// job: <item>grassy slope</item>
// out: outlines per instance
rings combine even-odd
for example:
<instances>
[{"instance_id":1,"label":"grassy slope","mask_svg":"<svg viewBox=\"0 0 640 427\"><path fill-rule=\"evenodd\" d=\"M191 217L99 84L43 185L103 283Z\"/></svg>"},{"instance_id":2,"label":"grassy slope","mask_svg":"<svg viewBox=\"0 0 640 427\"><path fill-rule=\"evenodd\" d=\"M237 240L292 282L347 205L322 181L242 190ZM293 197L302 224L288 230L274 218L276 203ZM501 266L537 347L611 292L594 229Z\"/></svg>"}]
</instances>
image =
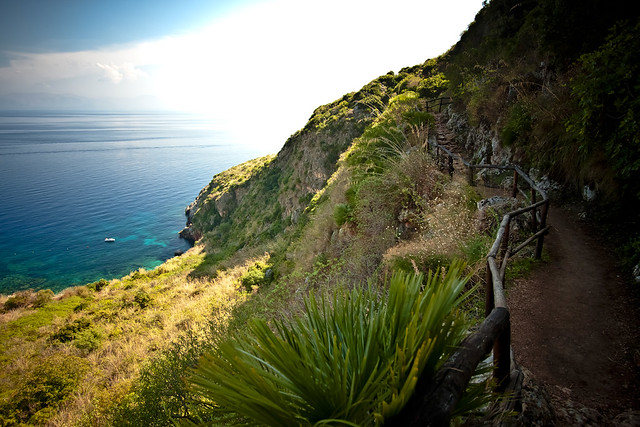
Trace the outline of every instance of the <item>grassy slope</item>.
<instances>
[{"instance_id":1,"label":"grassy slope","mask_svg":"<svg viewBox=\"0 0 640 427\"><path fill-rule=\"evenodd\" d=\"M381 274L380 266L384 257L389 266L411 252L403 248L401 256L384 254L392 246L418 237L418 232L400 239L395 230L400 225L397 216L404 202L427 228L426 206L412 206L426 193L385 201L376 195L415 191L413 184L401 173L404 166L375 166L381 171L389 169L385 177L374 174L371 180L354 177L378 161L365 159L375 151L373 146L363 150L365 160L355 167L337 159L347 149L371 143L358 138L387 105L391 96L413 88L431 77L424 67L414 67L396 75L389 74L331 104L318 108L306 127L291 138L277 157L270 156L242 164L214 177L193 206L193 224L204 237L197 247L151 271L137 271L119 280L73 288L40 304L35 294L23 293L21 307L4 312L0 318L1 414L5 423L39 424L46 420L59 425L80 424L101 425L133 408L144 404L138 378L158 370L157 360L163 360L179 337L189 336L188 345L195 346L199 332L204 340L212 340L211 329L221 336L229 329L242 329L250 317L286 317L300 310L302 297L311 289L365 281L374 273ZM261 262L274 267L276 280L265 281L259 292L245 293L238 286L249 268ZM405 166L415 160L428 169L442 190L438 194L445 199L460 194L456 186L434 169L421 150L405 160ZM353 202L356 215L338 227L334 219L334 204L350 202L346 194L357 180L359 196ZM369 208L388 211L381 222L366 213ZM403 124L400 115L384 125L396 128ZM52 371L62 372L60 381L49 381ZM428 256L416 256L413 263L425 261ZM421 101L405 108L420 108ZM408 260L403 267L413 268ZM386 229L379 237L379 227ZM77 362L68 366L64 360Z\"/></svg>"},{"instance_id":2,"label":"grassy slope","mask_svg":"<svg viewBox=\"0 0 640 427\"><path fill-rule=\"evenodd\" d=\"M380 77L358 91L317 109L305 127L289 139L278 156L257 159L220 174L205 188L192 208L193 229L204 238L194 249L149 272L139 271L96 290L96 284L70 289L48 301L46 295L23 294L18 307L0 314L0 415L5 423L41 424L48 419L55 425L99 425L137 413L161 421L194 409L171 401L177 396L159 396L159 390L180 390L180 379L159 368L170 366L168 357L180 358L171 342L185 343L200 352L199 341L216 342L212 336L243 328L251 317L287 317L301 310L302 297L312 289L329 290L333 287L373 281L395 268L425 270L459 255L475 262L483 255L490 238L474 231L474 191L440 173L418 147L429 131L428 118L422 114L423 102L449 88L475 123L490 126L524 153L523 158L538 167L551 166L547 160L572 144L559 146L550 140L564 132L561 119L549 120L549 111L562 119L570 108L570 94L564 88L571 68L560 60L572 63L578 56L575 50L562 54L561 34L551 37L575 11L557 10L545 15L552 2L526 3L514 9L508 1L494 0L483 9L456 46L442 58ZM238 285L251 267L269 265L272 273L257 268L259 286L247 294ZM550 170L580 182L573 160L566 158ZM553 75L540 76L538 68L542 60L555 66ZM602 40L593 33L580 52L596 48ZM551 20L546 33L536 33L537 24ZM510 86L519 90L515 104L508 95ZM157 396L152 406L144 388ZM603 24L592 28L606 34L607 25ZM542 153L536 164L530 153Z\"/></svg>"}]
</instances>

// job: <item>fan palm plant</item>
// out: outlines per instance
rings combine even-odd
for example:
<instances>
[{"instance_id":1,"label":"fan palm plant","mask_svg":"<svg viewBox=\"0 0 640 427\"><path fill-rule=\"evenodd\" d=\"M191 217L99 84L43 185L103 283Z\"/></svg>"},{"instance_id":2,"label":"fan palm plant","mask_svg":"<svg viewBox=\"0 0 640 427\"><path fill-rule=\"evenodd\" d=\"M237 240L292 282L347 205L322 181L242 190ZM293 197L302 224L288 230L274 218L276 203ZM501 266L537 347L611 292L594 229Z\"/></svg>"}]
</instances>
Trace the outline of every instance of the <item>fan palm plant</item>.
<instances>
[{"instance_id":1,"label":"fan palm plant","mask_svg":"<svg viewBox=\"0 0 640 427\"><path fill-rule=\"evenodd\" d=\"M460 296L467 279L461 276L464 269L462 262L454 262L448 270L427 275L397 272L390 279L388 289L381 293L372 287L334 294L327 298L317 298L312 294L305 300L306 316L290 321L280 321L270 325L262 320L255 320L249 326L247 333L224 342L215 353L205 354L189 378L191 389L199 399L223 414L234 414L240 423L276 426L295 425L378 425L401 409L410 397L421 374L433 375L459 344L467 329L467 322L455 309L465 296Z\"/></svg>"}]
</instances>

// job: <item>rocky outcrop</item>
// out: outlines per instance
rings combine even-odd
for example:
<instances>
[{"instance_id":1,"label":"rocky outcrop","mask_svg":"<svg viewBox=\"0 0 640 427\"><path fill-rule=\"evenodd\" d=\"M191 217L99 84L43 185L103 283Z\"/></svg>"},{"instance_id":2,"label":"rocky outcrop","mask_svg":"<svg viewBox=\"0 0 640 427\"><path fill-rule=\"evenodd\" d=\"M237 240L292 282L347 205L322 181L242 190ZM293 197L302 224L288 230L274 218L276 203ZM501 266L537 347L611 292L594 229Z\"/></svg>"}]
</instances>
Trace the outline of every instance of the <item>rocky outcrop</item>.
<instances>
[{"instance_id":1,"label":"rocky outcrop","mask_svg":"<svg viewBox=\"0 0 640 427\"><path fill-rule=\"evenodd\" d=\"M468 159L471 163L500 165L517 164L523 166L524 157L519 151L502 145L497 132L482 124L474 127L469 124L465 115L455 112L449 107L446 113L448 118L446 126L456 134L455 142L467 153ZM570 191L561 184L535 168L523 168L540 189L545 191L552 200L561 200ZM513 182L508 173L495 169L484 169L478 173L478 177L487 185L494 186L498 184L509 186Z\"/></svg>"},{"instance_id":2,"label":"rocky outcrop","mask_svg":"<svg viewBox=\"0 0 640 427\"><path fill-rule=\"evenodd\" d=\"M215 176L211 182L186 209L187 225L179 235L192 242L210 234L217 237L217 244L231 243L237 247L271 238L297 222L314 195L323 188L337 168L340 156L375 118L374 112L360 102L370 90L379 93L386 93L387 89L382 83L374 81L358 92L348 94L336 101L316 109L306 126L288 139L278 154L263 161L259 159L233 168Z\"/></svg>"}]
</instances>

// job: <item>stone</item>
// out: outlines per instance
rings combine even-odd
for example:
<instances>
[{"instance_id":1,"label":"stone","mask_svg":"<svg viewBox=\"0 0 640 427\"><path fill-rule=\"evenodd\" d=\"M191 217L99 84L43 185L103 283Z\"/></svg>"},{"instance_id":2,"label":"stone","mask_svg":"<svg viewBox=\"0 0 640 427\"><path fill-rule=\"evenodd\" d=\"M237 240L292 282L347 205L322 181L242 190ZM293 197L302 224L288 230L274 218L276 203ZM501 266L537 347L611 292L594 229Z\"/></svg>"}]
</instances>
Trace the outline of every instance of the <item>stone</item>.
<instances>
[{"instance_id":1,"label":"stone","mask_svg":"<svg viewBox=\"0 0 640 427\"><path fill-rule=\"evenodd\" d=\"M633 276L636 283L640 283L640 263L638 264L636 264L633 269Z\"/></svg>"},{"instance_id":2,"label":"stone","mask_svg":"<svg viewBox=\"0 0 640 427\"><path fill-rule=\"evenodd\" d=\"M597 194L596 190L587 185L585 185L582 192L583 200L587 202L591 202L595 200L597 196Z\"/></svg>"},{"instance_id":3,"label":"stone","mask_svg":"<svg viewBox=\"0 0 640 427\"><path fill-rule=\"evenodd\" d=\"M630 410L616 416L613 421L613 425L621 427L629 427L640 426L640 411L634 410Z\"/></svg>"}]
</instances>

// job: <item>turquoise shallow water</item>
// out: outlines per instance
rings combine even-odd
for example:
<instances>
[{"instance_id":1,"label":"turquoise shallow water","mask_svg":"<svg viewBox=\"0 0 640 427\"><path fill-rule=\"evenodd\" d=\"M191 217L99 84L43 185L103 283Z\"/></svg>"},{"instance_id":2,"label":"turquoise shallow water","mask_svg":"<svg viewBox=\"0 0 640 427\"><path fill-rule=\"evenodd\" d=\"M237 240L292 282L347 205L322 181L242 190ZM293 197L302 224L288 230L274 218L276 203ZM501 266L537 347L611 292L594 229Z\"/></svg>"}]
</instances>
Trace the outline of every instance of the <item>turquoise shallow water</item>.
<instances>
[{"instance_id":1,"label":"turquoise shallow water","mask_svg":"<svg viewBox=\"0 0 640 427\"><path fill-rule=\"evenodd\" d=\"M231 143L233 139L213 121L198 116L162 113L133 114L39 113L0 112L0 293L6 294L21 289L50 289L58 291L66 287L106 278L120 277L135 269L155 267L178 251L187 249L190 245L176 234L185 224L184 209L215 174L243 161L265 154L256 149ZM116 242L106 243L105 237L114 237Z\"/></svg>"}]
</instances>

